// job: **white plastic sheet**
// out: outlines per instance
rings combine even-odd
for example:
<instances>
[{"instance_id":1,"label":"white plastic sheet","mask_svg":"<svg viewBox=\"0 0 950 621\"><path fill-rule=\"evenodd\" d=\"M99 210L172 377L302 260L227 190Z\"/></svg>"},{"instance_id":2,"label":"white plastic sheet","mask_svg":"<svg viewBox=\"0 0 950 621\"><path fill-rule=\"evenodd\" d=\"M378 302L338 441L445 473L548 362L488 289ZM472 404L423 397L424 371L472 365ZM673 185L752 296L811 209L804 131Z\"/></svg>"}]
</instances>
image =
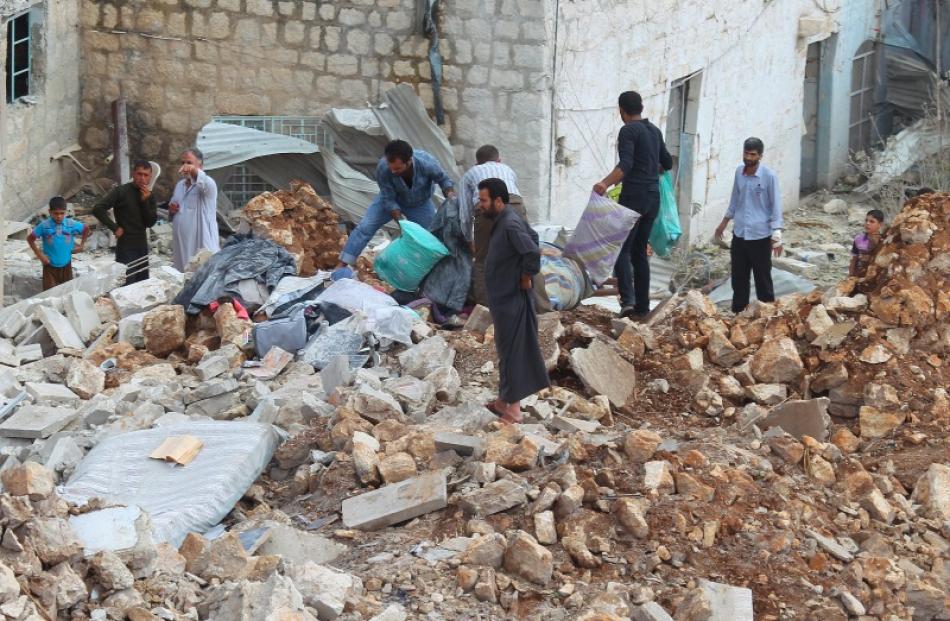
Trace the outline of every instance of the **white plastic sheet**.
<instances>
[{"instance_id":1,"label":"white plastic sheet","mask_svg":"<svg viewBox=\"0 0 950 621\"><path fill-rule=\"evenodd\" d=\"M137 506L151 515L155 542L168 542L177 548L189 532L205 533L227 515L268 464L278 444L278 435L271 425L249 422L212 421L186 423L116 435L103 440L80 462L71 478L60 490L61 496L72 503L82 504L96 497L127 506ZM149 458L149 454L169 436L193 435L203 441L203 447L194 460L184 467Z\"/></svg>"},{"instance_id":2,"label":"white plastic sheet","mask_svg":"<svg viewBox=\"0 0 950 621\"><path fill-rule=\"evenodd\" d=\"M408 345L412 344L411 337L412 325L418 320L418 316L410 309L401 306L390 296L362 282L352 279L342 279L335 282L317 297L317 301L332 303L353 313L362 313L365 318L364 330L374 333L377 337L387 339Z\"/></svg>"}]
</instances>

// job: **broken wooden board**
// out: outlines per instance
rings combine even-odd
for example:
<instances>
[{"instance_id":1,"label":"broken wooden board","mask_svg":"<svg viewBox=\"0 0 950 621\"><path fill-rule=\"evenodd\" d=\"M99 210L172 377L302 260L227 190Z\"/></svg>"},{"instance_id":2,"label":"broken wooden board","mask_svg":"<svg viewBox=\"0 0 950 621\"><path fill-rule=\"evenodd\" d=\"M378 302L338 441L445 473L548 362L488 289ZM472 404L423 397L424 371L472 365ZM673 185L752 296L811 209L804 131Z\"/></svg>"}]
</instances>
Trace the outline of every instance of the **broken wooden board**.
<instances>
[{"instance_id":1,"label":"broken wooden board","mask_svg":"<svg viewBox=\"0 0 950 621\"><path fill-rule=\"evenodd\" d=\"M191 436L173 436L165 439L161 445L154 450L149 456L150 458L172 462L185 466L194 459L203 447L203 442L198 438Z\"/></svg>"}]
</instances>

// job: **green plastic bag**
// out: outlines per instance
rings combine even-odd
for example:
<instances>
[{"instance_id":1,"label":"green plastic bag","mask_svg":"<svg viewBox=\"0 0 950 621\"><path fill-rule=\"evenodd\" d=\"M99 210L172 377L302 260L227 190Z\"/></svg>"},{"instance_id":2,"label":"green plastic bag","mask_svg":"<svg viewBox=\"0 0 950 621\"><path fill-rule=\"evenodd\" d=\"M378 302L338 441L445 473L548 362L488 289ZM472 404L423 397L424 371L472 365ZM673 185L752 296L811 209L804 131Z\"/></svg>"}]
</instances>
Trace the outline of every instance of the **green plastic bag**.
<instances>
[{"instance_id":1,"label":"green plastic bag","mask_svg":"<svg viewBox=\"0 0 950 621\"><path fill-rule=\"evenodd\" d=\"M408 220L399 220L401 236L386 247L374 260L374 270L378 276L399 290L410 292L417 291L422 280L441 259L449 254L448 249L434 236L422 226Z\"/></svg>"},{"instance_id":2,"label":"green plastic bag","mask_svg":"<svg viewBox=\"0 0 950 621\"><path fill-rule=\"evenodd\" d=\"M651 231L649 242L656 254L663 257L668 256L682 234L678 213L678 208L674 192L671 173L667 171L660 176L659 184L660 194L660 209ZM607 191L607 196L615 201L619 201L620 194L622 189L622 184L619 184Z\"/></svg>"},{"instance_id":3,"label":"green plastic bag","mask_svg":"<svg viewBox=\"0 0 950 621\"><path fill-rule=\"evenodd\" d=\"M655 253L662 257L668 256L670 252L681 236L682 232L679 219L678 208L674 192L671 174L668 170L660 176L660 209L651 231L649 241Z\"/></svg>"}]
</instances>

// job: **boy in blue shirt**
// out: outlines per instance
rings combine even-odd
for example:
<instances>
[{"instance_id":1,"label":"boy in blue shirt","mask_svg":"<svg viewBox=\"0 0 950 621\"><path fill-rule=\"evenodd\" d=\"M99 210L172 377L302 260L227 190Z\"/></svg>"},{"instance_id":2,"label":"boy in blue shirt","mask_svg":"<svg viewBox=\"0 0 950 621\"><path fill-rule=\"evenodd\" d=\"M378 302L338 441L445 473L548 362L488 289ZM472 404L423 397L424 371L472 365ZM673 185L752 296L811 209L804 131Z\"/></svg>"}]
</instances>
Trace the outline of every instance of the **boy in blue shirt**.
<instances>
[{"instance_id":1,"label":"boy in blue shirt","mask_svg":"<svg viewBox=\"0 0 950 621\"><path fill-rule=\"evenodd\" d=\"M72 253L82 251L90 230L82 223L66 217L67 202L63 197L57 196L49 201L49 217L40 222L28 236L27 241L34 253L43 265L43 291L73 279L73 274L71 262ZM42 239L42 250L36 245L36 239ZM82 235L79 243L75 244L77 235Z\"/></svg>"}]
</instances>

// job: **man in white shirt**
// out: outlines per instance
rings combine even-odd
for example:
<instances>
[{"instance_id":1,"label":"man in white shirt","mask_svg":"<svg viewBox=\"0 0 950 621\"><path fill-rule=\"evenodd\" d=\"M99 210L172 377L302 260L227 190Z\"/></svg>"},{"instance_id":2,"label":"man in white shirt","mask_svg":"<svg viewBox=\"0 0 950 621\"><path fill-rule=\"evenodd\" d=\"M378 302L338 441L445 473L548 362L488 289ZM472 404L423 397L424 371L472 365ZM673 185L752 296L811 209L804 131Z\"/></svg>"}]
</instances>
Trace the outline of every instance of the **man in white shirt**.
<instances>
[{"instance_id":1,"label":"man in white shirt","mask_svg":"<svg viewBox=\"0 0 950 621\"><path fill-rule=\"evenodd\" d=\"M215 181L203 171L203 156L200 150L192 146L181 154L179 173L182 178L176 185L169 203L169 212L172 219L173 237L173 261L176 269L184 271L191 258L201 250L206 249L214 253L220 250L219 232L217 222L217 187Z\"/></svg>"},{"instance_id":2,"label":"man in white shirt","mask_svg":"<svg viewBox=\"0 0 950 621\"><path fill-rule=\"evenodd\" d=\"M476 165L470 168L463 176L460 183L460 218L463 232L471 247L474 260L473 279L471 297L477 303L488 306L484 269L493 222L476 210L479 199L478 184L486 179L495 178L504 181L509 193L509 206L523 219L528 222L523 200L517 185L517 176L513 169L502 163L498 149L492 145L483 145L476 152ZM542 282L540 277L535 279L535 283Z\"/></svg>"}]
</instances>

